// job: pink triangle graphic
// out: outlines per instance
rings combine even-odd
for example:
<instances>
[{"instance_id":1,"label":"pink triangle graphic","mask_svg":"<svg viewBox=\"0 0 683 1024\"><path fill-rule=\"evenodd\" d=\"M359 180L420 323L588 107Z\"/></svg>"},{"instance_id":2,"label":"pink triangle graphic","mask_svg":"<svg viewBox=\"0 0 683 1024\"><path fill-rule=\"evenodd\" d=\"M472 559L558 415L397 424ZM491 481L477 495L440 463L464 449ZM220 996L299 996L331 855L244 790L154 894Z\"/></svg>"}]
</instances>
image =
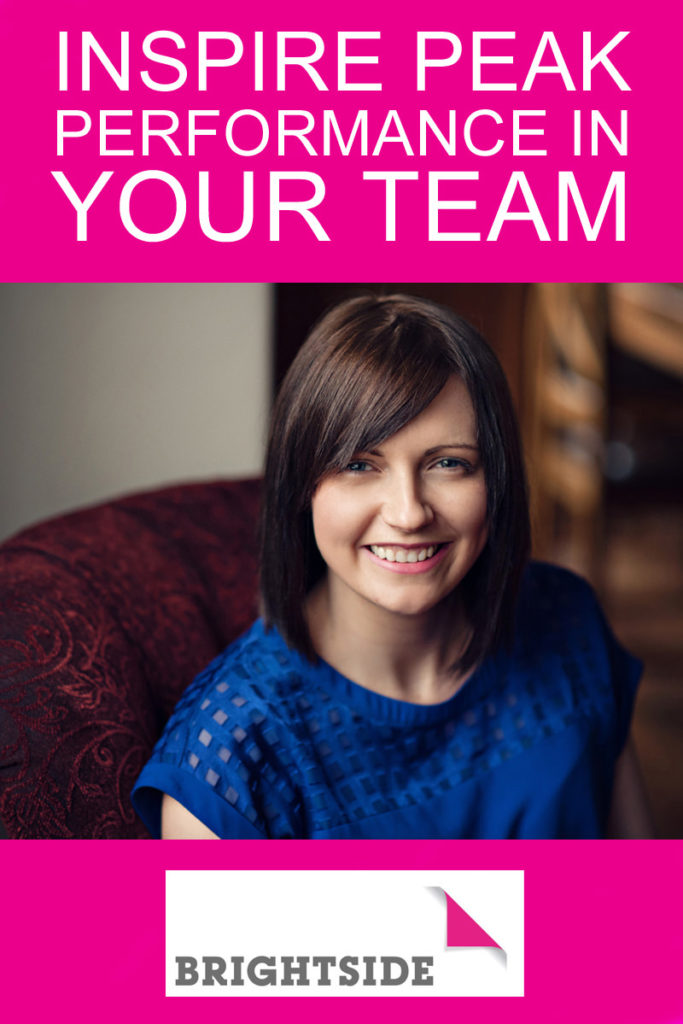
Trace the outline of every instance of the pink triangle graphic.
<instances>
[{"instance_id":1,"label":"pink triangle graphic","mask_svg":"<svg viewBox=\"0 0 683 1024\"><path fill-rule=\"evenodd\" d=\"M454 900L442 889L446 898L447 908L447 947L494 947L502 950L499 944Z\"/></svg>"}]
</instances>

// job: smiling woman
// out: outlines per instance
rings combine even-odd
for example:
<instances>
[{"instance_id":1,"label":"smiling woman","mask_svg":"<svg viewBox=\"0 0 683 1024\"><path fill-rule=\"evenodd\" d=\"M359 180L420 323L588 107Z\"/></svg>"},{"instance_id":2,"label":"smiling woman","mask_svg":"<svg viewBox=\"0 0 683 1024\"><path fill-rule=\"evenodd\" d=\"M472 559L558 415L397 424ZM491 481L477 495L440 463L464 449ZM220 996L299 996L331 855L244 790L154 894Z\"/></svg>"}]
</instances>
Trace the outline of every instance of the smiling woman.
<instances>
[{"instance_id":1,"label":"smiling woman","mask_svg":"<svg viewBox=\"0 0 683 1024\"><path fill-rule=\"evenodd\" d=\"M632 760L622 766L640 665L616 643L587 584L563 570L528 562L529 527L523 462L509 392L499 364L483 338L450 311L407 295L346 301L323 317L299 352L281 388L273 415L266 467L261 533L262 619L208 667L182 697L134 791L135 805L154 834L180 838L584 838L604 836L611 804L623 832L631 828L616 802L634 807Z\"/></svg>"},{"instance_id":2,"label":"smiling woman","mask_svg":"<svg viewBox=\"0 0 683 1024\"><path fill-rule=\"evenodd\" d=\"M408 637L413 648L429 646L437 618L433 609L452 595L480 556L487 537L486 481L478 451L475 416L467 389L461 378L452 375L429 407L376 449L361 453L341 470L328 474L316 488L311 505L315 542L328 570L308 598L307 611L316 650L357 682L391 696L425 702L431 684L433 703L453 693L460 677L449 671L442 677L432 672L431 681L411 673L393 673L394 678L378 674L378 668L355 656L380 630L402 616L399 627L404 645ZM452 620L443 635L452 654L445 659L449 667L462 653L462 634Z\"/></svg>"}]
</instances>

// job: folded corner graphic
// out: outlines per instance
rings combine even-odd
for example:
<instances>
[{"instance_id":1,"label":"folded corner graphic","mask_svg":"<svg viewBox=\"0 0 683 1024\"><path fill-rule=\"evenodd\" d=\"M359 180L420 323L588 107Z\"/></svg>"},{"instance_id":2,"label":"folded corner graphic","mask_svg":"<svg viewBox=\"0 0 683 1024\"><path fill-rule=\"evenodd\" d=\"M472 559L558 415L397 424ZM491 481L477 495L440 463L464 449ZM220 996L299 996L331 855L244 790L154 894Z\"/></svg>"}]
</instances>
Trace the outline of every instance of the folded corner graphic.
<instances>
[{"instance_id":1,"label":"folded corner graphic","mask_svg":"<svg viewBox=\"0 0 683 1024\"><path fill-rule=\"evenodd\" d=\"M490 947L505 952L499 944L442 888L447 903L447 947Z\"/></svg>"}]
</instances>

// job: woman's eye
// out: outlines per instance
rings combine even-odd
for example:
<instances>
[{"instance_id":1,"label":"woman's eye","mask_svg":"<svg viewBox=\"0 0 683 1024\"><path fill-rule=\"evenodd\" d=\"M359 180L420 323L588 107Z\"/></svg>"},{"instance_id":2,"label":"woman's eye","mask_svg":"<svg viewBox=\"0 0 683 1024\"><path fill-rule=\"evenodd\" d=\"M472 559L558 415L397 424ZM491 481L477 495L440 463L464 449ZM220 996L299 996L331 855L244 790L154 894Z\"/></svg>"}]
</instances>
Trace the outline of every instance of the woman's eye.
<instances>
[{"instance_id":1,"label":"woman's eye","mask_svg":"<svg viewBox=\"0 0 683 1024\"><path fill-rule=\"evenodd\" d=\"M445 457L438 460L435 464L436 468L453 469L461 468L466 470L471 468L468 463L461 459L450 457Z\"/></svg>"},{"instance_id":2,"label":"woman's eye","mask_svg":"<svg viewBox=\"0 0 683 1024\"><path fill-rule=\"evenodd\" d=\"M369 471L372 468L368 462L361 460L353 460L345 467L347 472L358 473Z\"/></svg>"}]
</instances>

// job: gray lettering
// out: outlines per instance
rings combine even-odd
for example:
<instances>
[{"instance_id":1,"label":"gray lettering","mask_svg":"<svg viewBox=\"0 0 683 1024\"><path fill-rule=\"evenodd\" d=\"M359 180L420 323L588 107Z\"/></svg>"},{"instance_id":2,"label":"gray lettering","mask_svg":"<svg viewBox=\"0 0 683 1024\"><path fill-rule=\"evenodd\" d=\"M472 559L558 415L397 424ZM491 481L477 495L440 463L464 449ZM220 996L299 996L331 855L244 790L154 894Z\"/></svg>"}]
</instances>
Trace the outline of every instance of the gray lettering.
<instances>
[{"instance_id":1,"label":"gray lettering","mask_svg":"<svg viewBox=\"0 0 683 1024\"><path fill-rule=\"evenodd\" d=\"M399 985L404 983L408 977L409 971L408 965L406 961L400 957L394 956L380 957L383 967L383 974L381 982L382 986L391 985ZM399 975L392 978L392 967L396 965L399 969Z\"/></svg>"},{"instance_id":2,"label":"gray lettering","mask_svg":"<svg viewBox=\"0 0 683 1024\"><path fill-rule=\"evenodd\" d=\"M365 965L365 976L363 981L363 985L373 986L377 983L374 978L373 970L375 962L375 957L366 956L362 958Z\"/></svg>"},{"instance_id":3,"label":"gray lettering","mask_svg":"<svg viewBox=\"0 0 683 1024\"><path fill-rule=\"evenodd\" d=\"M328 986L332 984L329 977L329 967L336 965L336 958L329 956L317 956L312 959L313 966L320 967L320 974L318 984L321 986Z\"/></svg>"},{"instance_id":4,"label":"gray lettering","mask_svg":"<svg viewBox=\"0 0 683 1024\"><path fill-rule=\"evenodd\" d=\"M354 968L358 963L358 957L345 956L341 958L339 966L342 973L340 979L340 986L352 986L357 984L359 979L359 972Z\"/></svg>"},{"instance_id":5,"label":"gray lettering","mask_svg":"<svg viewBox=\"0 0 683 1024\"><path fill-rule=\"evenodd\" d=\"M175 957L178 970L178 976L176 980L176 985L193 985L197 983L198 979L197 964L197 960L192 957Z\"/></svg>"},{"instance_id":6,"label":"gray lettering","mask_svg":"<svg viewBox=\"0 0 683 1024\"><path fill-rule=\"evenodd\" d=\"M413 985L423 985L430 986L434 984L434 979L428 972L433 966L433 957L423 956L425 957L413 957L412 961L414 969Z\"/></svg>"},{"instance_id":7,"label":"gray lettering","mask_svg":"<svg viewBox=\"0 0 683 1024\"><path fill-rule=\"evenodd\" d=\"M202 984L206 986L211 986L215 983L222 985L227 985L227 980L225 977L225 973L227 965L225 960L220 957L208 957L206 956L202 958L204 966L204 978Z\"/></svg>"},{"instance_id":8,"label":"gray lettering","mask_svg":"<svg viewBox=\"0 0 683 1024\"><path fill-rule=\"evenodd\" d=\"M281 984L284 986L291 986L295 985L308 986L310 985L307 975L308 957L304 957L282 956L283 976ZM297 977L296 983L292 977L295 973ZM298 965L294 966L295 958Z\"/></svg>"},{"instance_id":9,"label":"gray lettering","mask_svg":"<svg viewBox=\"0 0 683 1024\"><path fill-rule=\"evenodd\" d=\"M247 966L247 975L249 979L253 984L261 987L276 984L275 957L261 956L250 960ZM270 969L257 973L257 969L262 966Z\"/></svg>"},{"instance_id":10,"label":"gray lettering","mask_svg":"<svg viewBox=\"0 0 683 1024\"><path fill-rule=\"evenodd\" d=\"M233 971L232 986L244 986L244 981L242 975L242 966L244 962L244 957L239 956L237 957L231 957L231 962L233 966Z\"/></svg>"}]
</instances>

